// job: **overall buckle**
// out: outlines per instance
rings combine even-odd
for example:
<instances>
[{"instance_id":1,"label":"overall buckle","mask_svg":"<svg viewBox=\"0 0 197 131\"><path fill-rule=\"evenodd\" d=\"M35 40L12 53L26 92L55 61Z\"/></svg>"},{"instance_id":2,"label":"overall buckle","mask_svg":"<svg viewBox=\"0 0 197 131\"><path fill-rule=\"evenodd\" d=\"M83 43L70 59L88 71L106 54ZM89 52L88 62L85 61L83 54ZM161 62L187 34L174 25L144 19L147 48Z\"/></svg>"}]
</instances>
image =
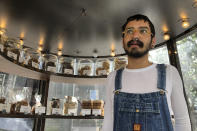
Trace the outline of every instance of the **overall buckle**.
<instances>
[{"instance_id":1,"label":"overall buckle","mask_svg":"<svg viewBox=\"0 0 197 131\"><path fill-rule=\"evenodd\" d=\"M113 93L115 94L119 94L120 90L119 88L118 90L114 90Z\"/></svg>"},{"instance_id":2,"label":"overall buckle","mask_svg":"<svg viewBox=\"0 0 197 131\"><path fill-rule=\"evenodd\" d=\"M162 89L160 89L160 94L163 95L166 93L167 93L167 91Z\"/></svg>"}]
</instances>

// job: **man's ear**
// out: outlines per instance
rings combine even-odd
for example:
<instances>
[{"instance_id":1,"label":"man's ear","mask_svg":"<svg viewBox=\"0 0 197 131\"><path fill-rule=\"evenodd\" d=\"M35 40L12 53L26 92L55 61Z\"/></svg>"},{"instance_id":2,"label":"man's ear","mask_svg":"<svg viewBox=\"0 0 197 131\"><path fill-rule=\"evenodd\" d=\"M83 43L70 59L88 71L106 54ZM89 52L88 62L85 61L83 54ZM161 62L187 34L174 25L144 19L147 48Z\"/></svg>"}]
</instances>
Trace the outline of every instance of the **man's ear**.
<instances>
[{"instance_id":1,"label":"man's ear","mask_svg":"<svg viewBox=\"0 0 197 131\"><path fill-rule=\"evenodd\" d=\"M156 43L156 38L154 36L152 39L151 48L154 48Z\"/></svg>"}]
</instances>

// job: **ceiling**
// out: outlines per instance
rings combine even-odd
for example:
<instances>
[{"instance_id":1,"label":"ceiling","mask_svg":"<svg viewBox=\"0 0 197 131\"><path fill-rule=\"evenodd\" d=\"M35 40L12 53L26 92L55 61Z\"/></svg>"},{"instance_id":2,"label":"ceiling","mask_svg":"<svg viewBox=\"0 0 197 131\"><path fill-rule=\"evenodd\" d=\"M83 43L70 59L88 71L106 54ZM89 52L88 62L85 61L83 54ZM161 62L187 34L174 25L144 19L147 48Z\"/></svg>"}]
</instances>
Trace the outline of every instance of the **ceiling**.
<instances>
[{"instance_id":1,"label":"ceiling","mask_svg":"<svg viewBox=\"0 0 197 131\"><path fill-rule=\"evenodd\" d=\"M118 0L0 0L0 24L4 23L4 25L7 30L7 36L15 38L20 37L22 33L24 36L24 45L37 49L39 41L42 37L44 40L44 50L56 54L59 43L63 43L63 54L75 56L93 56L93 51L95 48L98 52L98 56L110 55L110 49L113 43L115 47L116 54L120 54L124 53L121 42L121 25L125 22L126 18L137 13L145 14L151 19L156 29L156 42L160 43L164 42L162 33L165 28L168 29L173 37L185 31L181 26L181 22L177 22L182 18L189 18L190 26L197 24L197 8L192 7L194 0Z\"/></svg>"}]
</instances>

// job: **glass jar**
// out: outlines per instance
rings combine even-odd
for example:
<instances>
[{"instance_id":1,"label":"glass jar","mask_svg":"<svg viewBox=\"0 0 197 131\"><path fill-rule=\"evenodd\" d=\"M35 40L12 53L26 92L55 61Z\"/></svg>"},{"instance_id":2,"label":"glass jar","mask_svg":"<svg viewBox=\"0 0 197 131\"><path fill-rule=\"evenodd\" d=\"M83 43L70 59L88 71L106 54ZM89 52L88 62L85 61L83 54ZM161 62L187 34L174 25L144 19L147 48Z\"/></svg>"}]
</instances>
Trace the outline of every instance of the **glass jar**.
<instances>
[{"instance_id":1,"label":"glass jar","mask_svg":"<svg viewBox=\"0 0 197 131\"><path fill-rule=\"evenodd\" d=\"M23 87L23 89L21 90L17 90L15 96L15 100L13 100L17 103L14 103L15 108L14 112L17 113L31 113L31 109L29 103L31 99L31 90L33 90L29 87ZM28 109L23 110L23 109L22 105L23 106L25 107L23 108L28 107Z\"/></svg>"},{"instance_id":2,"label":"glass jar","mask_svg":"<svg viewBox=\"0 0 197 131\"><path fill-rule=\"evenodd\" d=\"M96 66L96 75L99 76L104 75L108 75L110 71L110 61L107 59L98 59L95 64Z\"/></svg>"},{"instance_id":3,"label":"glass jar","mask_svg":"<svg viewBox=\"0 0 197 131\"><path fill-rule=\"evenodd\" d=\"M92 60L90 59L81 59L80 61L79 59L78 65L79 69L78 67L78 75L91 76L93 75L93 64L94 64Z\"/></svg>"},{"instance_id":4,"label":"glass jar","mask_svg":"<svg viewBox=\"0 0 197 131\"><path fill-rule=\"evenodd\" d=\"M65 96L64 109L63 113L64 111L64 115L72 115L77 116L78 102L76 97L70 96Z\"/></svg>"},{"instance_id":5,"label":"glass jar","mask_svg":"<svg viewBox=\"0 0 197 131\"><path fill-rule=\"evenodd\" d=\"M2 28L0 28L0 52L4 53L2 52L4 52L5 45L8 38L6 35L6 30Z\"/></svg>"},{"instance_id":6,"label":"glass jar","mask_svg":"<svg viewBox=\"0 0 197 131\"><path fill-rule=\"evenodd\" d=\"M93 102L92 115L96 115L97 117L97 115L104 116L104 101L102 100L94 100Z\"/></svg>"},{"instance_id":7,"label":"glass jar","mask_svg":"<svg viewBox=\"0 0 197 131\"><path fill-rule=\"evenodd\" d=\"M35 53L31 55L31 59L29 60L29 64L34 68L40 70L44 70L45 68L45 59L43 54L35 52Z\"/></svg>"},{"instance_id":8,"label":"glass jar","mask_svg":"<svg viewBox=\"0 0 197 131\"><path fill-rule=\"evenodd\" d=\"M20 54L19 49L19 44L17 40L15 39L8 39L6 42L5 46L6 48L4 50L4 54L6 55L13 60L15 61L13 62L17 62Z\"/></svg>"},{"instance_id":9,"label":"glass jar","mask_svg":"<svg viewBox=\"0 0 197 131\"><path fill-rule=\"evenodd\" d=\"M93 101L91 100L82 100L81 105L81 109L92 109L93 105Z\"/></svg>"},{"instance_id":10,"label":"glass jar","mask_svg":"<svg viewBox=\"0 0 197 131\"><path fill-rule=\"evenodd\" d=\"M73 75L74 73L73 63L74 59L72 58L67 57L64 57L60 58L60 64L61 62L63 67L62 72L64 74L68 74Z\"/></svg>"},{"instance_id":11,"label":"glass jar","mask_svg":"<svg viewBox=\"0 0 197 131\"><path fill-rule=\"evenodd\" d=\"M18 51L20 51L19 59L19 63L24 64L22 65L27 65L31 66L29 63L30 58L31 60L31 55L35 52L37 52L31 48L24 48Z\"/></svg>"},{"instance_id":12,"label":"glass jar","mask_svg":"<svg viewBox=\"0 0 197 131\"><path fill-rule=\"evenodd\" d=\"M51 72L56 73L56 66L57 56L56 55L48 54L44 54L45 61L46 65L45 64L46 69L45 67L46 71L47 71Z\"/></svg>"},{"instance_id":13,"label":"glass jar","mask_svg":"<svg viewBox=\"0 0 197 131\"><path fill-rule=\"evenodd\" d=\"M0 86L0 104L5 104L6 98L5 93L6 95L5 90L4 86Z\"/></svg>"},{"instance_id":14,"label":"glass jar","mask_svg":"<svg viewBox=\"0 0 197 131\"><path fill-rule=\"evenodd\" d=\"M113 69L117 70L121 68L127 67L126 66L128 62L128 61L126 56L122 56L120 57L116 57L114 60L114 66L115 68Z\"/></svg>"}]
</instances>

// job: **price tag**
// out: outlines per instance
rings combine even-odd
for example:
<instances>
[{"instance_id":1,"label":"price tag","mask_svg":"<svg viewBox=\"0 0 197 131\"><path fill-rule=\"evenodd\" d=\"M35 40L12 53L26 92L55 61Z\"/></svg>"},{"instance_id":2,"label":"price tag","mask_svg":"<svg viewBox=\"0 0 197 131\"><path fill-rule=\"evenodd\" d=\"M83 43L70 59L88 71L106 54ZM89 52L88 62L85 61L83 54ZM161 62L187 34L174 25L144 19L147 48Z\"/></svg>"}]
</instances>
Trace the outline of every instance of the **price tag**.
<instances>
[{"instance_id":1,"label":"price tag","mask_svg":"<svg viewBox=\"0 0 197 131\"><path fill-rule=\"evenodd\" d=\"M83 73L83 75L90 75L91 74L91 70L84 70Z\"/></svg>"},{"instance_id":2,"label":"price tag","mask_svg":"<svg viewBox=\"0 0 197 131\"><path fill-rule=\"evenodd\" d=\"M45 109L47 108L44 107L36 107L35 109L35 113L38 114L44 114L45 113Z\"/></svg>"},{"instance_id":3,"label":"price tag","mask_svg":"<svg viewBox=\"0 0 197 131\"><path fill-rule=\"evenodd\" d=\"M107 71L105 70L99 70L98 73L98 75L107 75Z\"/></svg>"},{"instance_id":4,"label":"price tag","mask_svg":"<svg viewBox=\"0 0 197 131\"><path fill-rule=\"evenodd\" d=\"M96 115L101 115L102 112L101 109L93 109L92 112L93 115L98 116Z\"/></svg>"},{"instance_id":5,"label":"price tag","mask_svg":"<svg viewBox=\"0 0 197 131\"><path fill-rule=\"evenodd\" d=\"M47 69L47 71L52 72L54 72L55 74L56 70L56 67L48 66Z\"/></svg>"},{"instance_id":6,"label":"price tag","mask_svg":"<svg viewBox=\"0 0 197 131\"><path fill-rule=\"evenodd\" d=\"M81 112L82 116L89 115L91 115L91 109L81 109Z\"/></svg>"},{"instance_id":7,"label":"price tag","mask_svg":"<svg viewBox=\"0 0 197 131\"><path fill-rule=\"evenodd\" d=\"M20 111L22 113L29 114L31 111L31 107L27 106L21 106Z\"/></svg>"},{"instance_id":8,"label":"price tag","mask_svg":"<svg viewBox=\"0 0 197 131\"><path fill-rule=\"evenodd\" d=\"M3 52L4 50L4 45L0 44L0 51Z\"/></svg>"},{"instance_id":9,"label":"price tag","mask_svg":"<svg viewBox=\"0 0 197 131\"><path fill-rule=\"evenodd\" d=\"M57 115L61 115L62 113L62 109L58 108L52 108L52 114Z\"/></svg>"},{"instance_id":10,"label":"price tag","mask_svg":"<svg viewBox=\"0 0 197 131\"><path fill-rule=\"evenodd\" d=\"M72 115L77 116L77 109L68 109L68 115Z\"/></svg>"},{"instance_id":11,"label":"price tag","mask_svg":"<svg viewBox=\"0 0 197 131\"><path fill-rule=\"evenodd\" d=\"M32 67L39 69L37 68L39 68L39 64L32 61Z\"/></svg>"},{"instance_id":12,"label":"price tag","mask_svg":"<svg viewBox=\"0 0 197 131\"><path fill-rule=\"evenodd\" d=\"M15 60L17 60L17 54L14 53L10 51L8 51L7 54L7 56Z\"/></svg>"},{"instance_id":13,"label":"price tag","mask_svg":"<svg viewBox=\"0 0 197 131\"><path fill-rule=\"evenodd\" d=\"M73 70L69 69L64 69L64 73L67 74L73 74Z\"/></svg>"}]
</instances>

